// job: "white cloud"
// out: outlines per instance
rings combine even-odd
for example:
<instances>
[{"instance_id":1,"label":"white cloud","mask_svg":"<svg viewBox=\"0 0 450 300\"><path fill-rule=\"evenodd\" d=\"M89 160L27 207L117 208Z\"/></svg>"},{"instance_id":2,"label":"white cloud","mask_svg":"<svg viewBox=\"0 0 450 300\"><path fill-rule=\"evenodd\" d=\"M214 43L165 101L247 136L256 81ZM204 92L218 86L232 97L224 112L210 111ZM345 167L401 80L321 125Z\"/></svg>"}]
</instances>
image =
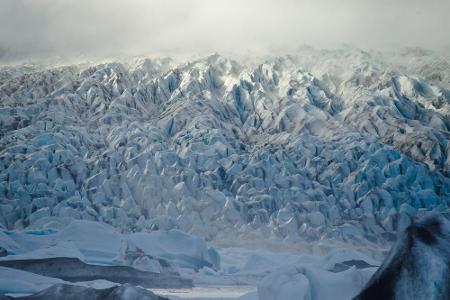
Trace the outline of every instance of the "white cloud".
<instances>
[{"instance_id":1,"label":"white cloud","mask_svg":"<svg viewBox=\"0 0 450 300\"><path fill-rule=\"evenodd\" d=\"M279 0L114 0L2 0L0 4L0 49L7 49L12 56L35 57L41 56L100 55L129 54L179 52L193 53L201 51L249 51L273 48L290 49L302 44L324 47L333 47L344 43L364 47L393 47L416 46L431 48L441 48L450 46L450 21L447 15L450 10L450 1L446 0Z\"/></svg>"}]
</instances>

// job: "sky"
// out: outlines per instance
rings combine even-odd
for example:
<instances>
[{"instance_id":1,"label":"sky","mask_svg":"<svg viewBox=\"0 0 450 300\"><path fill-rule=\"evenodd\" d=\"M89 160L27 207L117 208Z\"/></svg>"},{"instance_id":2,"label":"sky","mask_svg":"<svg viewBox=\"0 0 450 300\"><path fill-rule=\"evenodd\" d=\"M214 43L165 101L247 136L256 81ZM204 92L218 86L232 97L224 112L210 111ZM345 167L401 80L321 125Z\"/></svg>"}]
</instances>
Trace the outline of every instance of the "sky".
<instances>
[{"instance_id":1,"label":"sky","mask_svg":"<svg viewBox=\"0 0 450 300\"><path fill-rule=\"evenodd\" d=\"M445 0L0 0L0 59L16 58L27 59L47 57L135 55L148 54L169 55L177 53L227 52L278 51L289 51L305 44L320 48L334 48L344 44L364 48L376 48L422 47L432 49L450 49L450 0Z\"/></svg>"}]
</instances>

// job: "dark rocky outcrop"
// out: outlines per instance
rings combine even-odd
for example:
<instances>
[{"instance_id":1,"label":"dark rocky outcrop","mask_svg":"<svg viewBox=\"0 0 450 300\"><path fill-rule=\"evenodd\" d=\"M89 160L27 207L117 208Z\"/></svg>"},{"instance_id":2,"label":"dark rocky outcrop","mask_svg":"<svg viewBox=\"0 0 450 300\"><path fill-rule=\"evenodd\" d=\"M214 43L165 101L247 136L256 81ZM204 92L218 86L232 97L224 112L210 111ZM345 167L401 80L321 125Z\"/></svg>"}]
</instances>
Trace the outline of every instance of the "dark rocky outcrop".
<instances>
[{"instance_id":1,"label":"dark rocky outcrop","mask_svg":"<svg viewBox=\"0 0 450 300\"><path fill-rule=\"evenodd\" d=\"M450 223L443 216L433 214L416 221L406 228L394 245L381 267L373 276L360 294L353 300L401 300L405 299L424 300L432 299L439 300L450 299Z\"/></svg>"}]
</instances>

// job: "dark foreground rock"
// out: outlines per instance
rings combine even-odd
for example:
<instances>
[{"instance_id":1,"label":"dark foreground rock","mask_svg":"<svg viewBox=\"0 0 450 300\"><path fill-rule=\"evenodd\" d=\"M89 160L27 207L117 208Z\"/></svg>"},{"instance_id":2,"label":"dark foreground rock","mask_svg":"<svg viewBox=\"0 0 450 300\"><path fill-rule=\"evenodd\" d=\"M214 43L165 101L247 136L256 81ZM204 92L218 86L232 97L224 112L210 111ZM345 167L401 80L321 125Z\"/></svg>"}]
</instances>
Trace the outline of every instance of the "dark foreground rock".
<instances>
[{"instance_id":1,"label":"dark foreground rock","mask_svg":"<svg viewBox=\"0 0 450 300\"><path fill-rule=\"evenodd\" d=\"M354 267L357 269L361 269L377 267L375 266L370 264L363 260L348 260L338 263L336 263L329 271L336 273L341 272L347 270L352 267Z\"/></svg>"},{"instance_id":2,"label":"dark foreground rock","mask_svg":"<svg viewBox=\"0 0 450 300\"><path fill-rule=\"evenodd\" d=\"M450 223L442 215L430 215L415 222L406 229L393 247L382 265L370 280L364 289L354 300L405 300L409 299L420 300L445 300L450 299Z\"/></svg>"},{"instance_id":3,"label":"dark foreground rock","mask_svg":"<svg viewBox=\"0 0 450 300\"><path fill-rule=\"evenodd\" d=\"M63 284L57 284L29 296L13 298L11 297L6 297L3 299L30 300L57 300L61 299L70 300L81 300L79 299L88 300L167 300L169 298L161 297L145 289L127 284L106 289L97 289L79 286Z\"/></svg>"},{"instance_id":4,"label":"dark foreground rock","mask_svg":"<svg viewBox=\"0 0 450 300\"><path fill-rule=\"evenodd\" d=\"M193 286L191 279L182 278L177 272L163 273L157 273L138 270L128 266L104 266L87 264L76 258L59 257L61 258L32 259L26 260L8 260L0 261L0 266L18 269L50 277L59 278L66 281L73 282L88 281L102 279L122 284L126 284L138 285L147 288L188 288Z\"/></svg>"}]
</instances>

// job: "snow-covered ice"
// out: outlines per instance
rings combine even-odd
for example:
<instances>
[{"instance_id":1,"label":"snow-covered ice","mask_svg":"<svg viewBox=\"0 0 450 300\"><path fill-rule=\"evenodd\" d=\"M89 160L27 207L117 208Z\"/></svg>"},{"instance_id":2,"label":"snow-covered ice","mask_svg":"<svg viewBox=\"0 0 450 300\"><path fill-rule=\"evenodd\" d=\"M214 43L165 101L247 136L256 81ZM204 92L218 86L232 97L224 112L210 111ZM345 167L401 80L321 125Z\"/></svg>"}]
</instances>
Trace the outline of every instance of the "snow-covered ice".
<instances>
[{"instance_id":1,"label":"snow-covered ice","mask_svg":"<svg viewBox=\"0 0 450 300\"><path fill-rule=\"evenodd\" d=\"M2 230L2 244L8 252L8 256L0 258L0 262L5 261L27 261L57 257L74 257L90 264L101 264L106 266L127 265L138 268L143 266L130 263L136 257L150 257L156 265L161 266L158 259L164 258L166 272L169 264L169 271L179 271L182 276L193 279L197 287L185 290L161 289L150 289L156 293L178 299L183 298L230 299L259 299L278 299L289 299L289 293L296 293L300 290L319 295L319 299L328 299L335 287L340 285L345 287L347 294L342 294L343 300L348 295L354 296L367 281L379 262L363 254L350 249L335 250L325 256L303 255L254 249L228 248L221 249L217 252L201 239L176 231L176 239L172 238L173 230L168 232L160 231L136 234L121 234L108 225L90 221L74 221L64 228L57 230L19 232ZM0 272L1 283L0 290L4 293L16 295L33 293L57 284L65 283L97 288L107 288L118 283L99 280L91 282L83 282L69 283L60 279L43 276L19 270L1 267ZM339 272L334 271L336 264L341 264L352 260L364 261L367 265L359 269L354 266ZM215 253L213 257L208 259L207 253ZM165 271L151 269L152 273ZM283 294L277 295L281 290Z\"/></svg>"},{"instance_id":2,"label":"snow-covered ice","mask_svg":"<svg viewBox=\"0 0 450 300\"><path fill-rule=\"evenodd\" d=\"M2 294L20 295L38 292L55 284L72 284L56 278L47 277L32 273L10 268L0 267L0 290ZM94 280L96 281L84 282L78 282L77 285L99 289L109 288L118 284L103 280Z\"/></svg>"},{"instance_id":3,"label":"snow-covered ice","mask_svg":"<svg viewBox=\"0 0 450 300\"><path fill-rule=\"evenodd\" d=\"M167 58L136 58L98 63L12 66L0 67L0 235L0 245L9 254L0 260L63 257L77 258L87 264L128 266L140 271L177 272L194 280L196 284L250 285L268 300L300 293L305 299L326 298L332 291L322 286L345 286L348 293L334 296L350 297L360 289L382 259L400 231L408 227L414 218L430 211L443 215L449 214L450 186L450 72L448 58L431 51L412 49L386 53L348 48L322 51L303 46L297 52L280 56L245 59L215 55L184 61ZM285 294L277 297L268 281L278 282Z\"/></svg>"},{"instance_id":4,"label":"snow-covered ice","mask_svg":"<svg viewBox=\"0 0 450 300\"><path fill-rule=\"evenodd\" d=\"M145 233L122 234L109 225L96 222L75 220L66 227L60 230L26 231L21 232L2 230L0 234L6 238L0 240L0 245L8 251L9 255L0 258L0 260L15 260L38 259L57 257L70 257L77 258L86 263L106 265L129 265L137 264L145 258L152 260L155 266L160 266L160 261L182 268L189 268L197 270L205 266L214 269L219 268L220 264L219 256L214 248L210 247L203 239L176 230L164 231L156 231ZM162 270L158 269L153 271L159 272Z\"/></svg>"}]
</instances>

